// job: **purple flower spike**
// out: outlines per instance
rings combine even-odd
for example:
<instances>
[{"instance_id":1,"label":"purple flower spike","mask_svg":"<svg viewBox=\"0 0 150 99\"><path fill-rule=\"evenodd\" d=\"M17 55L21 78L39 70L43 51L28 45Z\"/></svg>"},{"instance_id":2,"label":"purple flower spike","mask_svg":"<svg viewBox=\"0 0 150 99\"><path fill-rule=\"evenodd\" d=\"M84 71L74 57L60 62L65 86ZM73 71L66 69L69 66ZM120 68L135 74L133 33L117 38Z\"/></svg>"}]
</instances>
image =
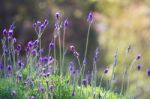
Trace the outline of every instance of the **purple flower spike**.
<instances>
[{"instance_id":1,"label":"purple flower spike","mask_svg":"<svg viewBox=\"0 0 150 99\"><path fill-rule=\"evenodd\" d=\"M18 80L22 80L22 75L19 75L17 76Z\"/></svg>"},{"instance_id":2,"label":"purple flower spike","mask_svg":"<svg viewBox=\"0 0 150 99\"><path fill-rule=\"evenodd\" d=\"M136 60L142 59L141 58L141 54L139 54L136 56Z\"/></svg>"},{"instance_id":3,"label":"purple flower spike","mask_svg":"<svg viewBox=\"0 0 150 99\"><path fill-rule=\"evenodd\" d=\"M3 36L7 36L7 34L8 34L6 29L4 29L3 32Z\"/></svg>"},{"instance_id":4,"label":"purple flower spike","mask_svg":"<svg viewBox=\"0 0 150 99\"><path fill-rule=\"evenodd\" d=\"M150 68L148 69L147 70L147 74L150 78Z\"/></svg>"},{"instance_id":5,"label":"purple flower spike","mask_svg":"<svg viewBox=\"0 0 150 99\"><path fill-rule=\"evenodd\" d=\"M25 66L24 65L24 64L20 59L18 62L18 66L21 67Z\"/></svg>"},{"instance_id":6,"label":"purple flower spike","mask_svg":"<svg viewBox=\"0 0 150 99\"><path fill-rule=\"evenodd\" d=\"M8 36L13 36L13 30L11 28L8 32Z\"/></svg>"},{"instance_id":7,"label":"purple flower spike","mask_svg":"<svg viewBox=\"0 0 150 99\"><path fill-rule=\"evenodd\" d=\"M60 13L58 11L55 16L58 21L60 18Z\"/></svg>"},{"instance_id":8,"label":"purple flower spike","mask_svg":"<svg viewBox=\"0 0 150 99\"><path fill-rule=\"evenodd\" d=\"M75 96L75 92L73 91L71 95L73 98Z\"/></svg>"},{"instance_id":9,"label":"purple flower spike","mask_svg":"<svg viewBox=\"0 0 150 99\"><path fill-rule=\"evenodd\" d=\"M45 19L44 24L46 27L48 25L48 21L49 20Z\"/></svg>"},{"instance_id":10,"label":"purple flower spike","mask_svg":"<svg viewBox=\"0 0 150 99\"><path fill-rule=\"evenodd\" d=\"M4 69L4 66L1 62L0 64L0 68L1 70Z\"/></svg>"},{"instance_id":11,"label":"purple flower spike","mask_svg":"<svg viewBox=\"0 0 150 99\"><path fill-rule=\"evenodd\" d=\"M137 68L140 72L142 65L140 64L138 64L137 67Z\"/></svg>"},{"instance_id":12,"label":"purple flower spike","mask_svg":"<svg viewBox=\"0 0 150 99\"><path fill-rule=\"evenodd\" d=\"M31 41L28 42L28 46L30 49L33 45L33 42Z\"/></svg>"},{"instance_id":13,"label":"purple flower spike","mask_svg":"<svg viewBox=\"0 0 150 99\"><path fill-rule=\"evenodd\" d=\"M16 50L20 52L21 50L22 49L20 44L19 43L16 47Z\"/></svg>"},{"instance_id":14,"label":"purple flower spike","mask_svg":"<svg viewBox=\"0 0 150 99\"><path fill-rule=\"evenodd\" d=\"M49 49L54 49L54 43L52 41L49 45Z\"/></svg>"},{"instance_id":15,"label":"purple flower spike","mask_svg":"<svg viewBox=\"0 0 150 99\"><path fill-rule=\"evenodd\" d=\"M36 99L34 98L36 97L33 96L29 97L29 99Z\"/></svg>"},{"instance_id":16,"label":"purple flower spike","mask_svg":"<svg viewBox=\"0 0 150 99\"><path fill-rule=\"evenodd\" d=\"M14 89L11 94L12 94L13 97L17 96L16 95L16 91Z\"/></svg>"},{"instance_id":17,"label":"purple flower spike","mask_svg":"<svg viewBox=\"0 0 150 99\"><path fill-rule=\"evenodd\" d=\"M87 19L88 22L91 23L93 22L93 14L94 13L90 12Z\"/></svg>"},{"instance_id":18,"label":"purple flower spike","mask_svg":"<svg viewBox=\"0 0 150 99\"><path fill-rule=\"evenodd\" d=\"M67 19L64 21L64 28L68 27L69 23Z\"/></svg>"},{"instance_id":19,"label":"purple flower spike","mask_svg":"<svg viewBox=\"0 0 150 99\"><path fill-rule=\"evenodd\" d=\"M37 50L35 49L33 49L31 53L33 54L31 55L36 55L37 54Z\"/></svg>"},{"instance_id":20,"label":"purple flower spike","mask_svg":"<svg viewBox=\"0 0 150 99\"><path fill-rule=\"evenodd\" d=\"M49 85L49 90L51 90L51 92L54 88L54 85L52 84L53 85Z\"/></svg>"},{"instance_id":21,"label":"purple flower spike","mask_svg":"<svg viewBox=\"0 0 150 99\"><path fill-rule=\"evenodd\" d=\"M45 90L43 86L40 86L39 89L39 91L44 92L44 90Z\"/></svg>"},{"instance_id":22,"label":"purple flower spike","mask_svg":"<svg viewBox=\"0 0 150 99\"><path fill-rule=\"evenodd\" d=\"M7 69L9 72L12 70L12 66L10 65L9 66L8 64Z\"/></svg>"},{"instance_id":23,"label":"purple flower spike","mask_svg":"<svg viewBox=\"0 0 150 99\"><path fill-rule=\"evenodd\" d=\"M39 29L44 30L45 29L45 25L43 24L41 24L39 28Z\"/></svg>"},{"instance_id":24,"label":"purple flower spike","mask_svg":"<svg viewBox=\"0 0 150 99\"><path fill-rule=\"evenodd\" d=\"M108 68L105 68L104 71L105 74L107 74L109 70Z\"/></svg>"},{"instance_id":25,"label":"purple flower spike","mask_svg":"<svg viewBox=\"0 0 150 99\"><path fill-rule=\"evenodd\" d=\"M38 47L39 41L40 40L36 40L33 42L34 48Z\"/></svg>"},{"instance_id":26,"label":"purple flower spike","mask_svg":"<svg viewBox=\"0 0 150 99\"><path fill-rule=\"evenodd\" d=\"M83 79L82 82L82 84L86 87L88 83L87 79Z\"/></svg>"}]
</instances>

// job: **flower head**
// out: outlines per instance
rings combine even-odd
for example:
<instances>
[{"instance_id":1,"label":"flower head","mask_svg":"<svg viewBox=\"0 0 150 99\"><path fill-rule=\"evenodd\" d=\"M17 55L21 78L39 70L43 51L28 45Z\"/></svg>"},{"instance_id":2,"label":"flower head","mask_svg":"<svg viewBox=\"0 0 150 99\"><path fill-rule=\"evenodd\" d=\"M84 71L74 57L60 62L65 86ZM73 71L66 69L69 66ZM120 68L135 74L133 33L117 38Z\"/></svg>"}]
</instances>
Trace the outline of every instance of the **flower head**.
<instances>
[{"instance_id":1,"label":"flower head","mask_svg":"<svg viewBox=\"0 0 150 99\"><path fill-rule=\"evenodd\" d=\"M150 78L150 68L148 69L147 70L147 74Z\"/></svg>"},{"instance_id":2,"label":"flower head","mask_svg":"<svg viewBox=\"0 0 150 99\"><path fill-rule=\"evenodd\" d=\"M88 80L87 79L83 79L82 82L82 84L86 87L88 83Z\"/></svg>"},{"instance_id":3,"label":"flower head","mask_svg":"<svg viewBox=\"0 0 150 99\"><path fill-rule=\"evenodd\" d=\"M60 18L60 13L58 11L55 15L56 19L59 20Z\"/></svg>"},{"instance_id":4,"label":"flower head","mask_svg":"<svg viewBox=\"0 0 150 99\"><path fill-rule=\"evenodd\" d=\"M9 72L12 70L12 66L10 65L9 66L8 64L7 69Z\"/></svg>"},{"instance_id":5,"label":"flower head","mask_svg":"<svg viewBox=\"0 0 150 99\"><path fill-rule=\"evenodd\" d=\"M142 59L141 58L141 54L137 54L136 56L136 60Z\"/></svg>"},{"instance_id":6,"label":"flower head","mask_svg":"<svg viewBox=\"0 0 150 99\"><path fill-rule=\"evenodd\" d=\"M93 13L91 11L88 15L87 21L90 23L94 22L93 21Z\"/></svg>"},{"instance_id":7,"label":"flower head","mask_svg":"<svg viewBox=\"0 0 150 99\"><path fill-rule=\"evenodd\" d=\"M64 28L68 27L69 23L67 19L64 21Z\"/></svg>"},{"instance_id":8,"label":"flower head","mask_svg":"<svg viewBox=\"0 0 150 99\"><path fill-rule=\"evenodd\" d=\"M141 70L142 65L140 64L138 64L137 67L138 70Z\"/></svg>"},{"instance_id":9,"label":"flower head","mask_svg":"<svg viewBox=\"0 0 150 99\"><path fill-rule=\"evenodd\" d=\"M107 74L109 70L109 68L105 68L104 71L105 74Z\"/></svg>"},{"instance_id":10,"label":"flower head","mask_svg":"<svg viewBox=\"0 0 150 99\"><path fill-rule=\"evenodd\" d=\"M4 29L3 32L3 36L7 36L8 33L6 29Z\"/></svg>"}]
</instances>

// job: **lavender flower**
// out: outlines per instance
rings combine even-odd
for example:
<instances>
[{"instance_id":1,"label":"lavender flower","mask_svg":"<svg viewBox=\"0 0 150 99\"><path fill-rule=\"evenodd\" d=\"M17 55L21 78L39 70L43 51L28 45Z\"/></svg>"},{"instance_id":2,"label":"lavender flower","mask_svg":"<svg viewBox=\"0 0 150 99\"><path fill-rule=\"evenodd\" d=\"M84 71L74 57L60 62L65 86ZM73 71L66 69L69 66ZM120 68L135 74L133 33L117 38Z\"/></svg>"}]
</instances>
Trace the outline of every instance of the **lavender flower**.
<instances>
[{"instance_id":1,"label":"lavender flower","mask_svg":"<svg viewBox=\"0 0 150 99\"><path fill-rule=\"evenodd\" d=\"M90 23L94 22L93 21L93 13L91 11L88 15L87 21Z\"/></svg>"},{"instance_id":2,"label":"lavender flower","mask_svg":"<svg viewBox=\"0 0 150 99\"><path fill-rule=\"evenodd\" d=\"M18 62L18 66L21 67L25 66L24 65L24 64L20 59Z\"/></svg>"},{"instance_id":3,"label":"lavender flower","mask_svg":"<svg viewBox=\"0 0 150 99\"><path fill-rule=\"evenodd\" d=\"M14 98L16 95L16 91L14 89L11 94Z\"/></svg>"},{"instance_id":4,"label":"lavender flower","mask_svg":"<svg viewBox=\"0 0 150 99\"><path fill-rule=\"evenodd\" d=\"M16 49L19 53L20 52L22 48L20 44L19 43L16 47Z\"/></svg>"},{"instance_id":5,"label":"lavender flower","mask_svg":"<svg viewBox=\"0 0 150 99\"><path fill-rule=\"evenodd\" d=\"M136 59L137 60L141 59L141 54L137 54Z\"/></svg>"},{"instance_id":6,"label":"lavender flower","mask_svg":"<svg viewBox=\"0 0 150 99\"><path fill-rule=\"evenodd\" d=\"M49 49L54 49L54 43L52 42L50 42L49 47Z\"/></svg>"},{"instance_id":7,"label":"lavender flower","mask_svg":"<svg viewBox=\"0 0 150 99\"><path fill-rule=\"evenodd\" d=\"M40 40L35 40L33 43L34 48L38 47L39 41Z\"/></svg>"},{"instance_id":8,"label":"lavender flower","mask_svg":"<svg viewBox=\"0 0 150 99\"><path fill-rule=\"evenodd\" d=\"M13 35L13 30L11 28L8 32L8 36L12 37Z\"/></svg>"},{"instance_id":9,"label":"lavender flower","mask_svg":"<svg viewBox=\"0 0 150 99\"><path fill-rule=\"evenodd\" d=\"M60 18L60 13L58 11L55 15L56 19L59 20Z\"/></svg>"},{"instance_id":10,"label":"lavender flower","mask_svg":"<svg viewBox=\"0 0 150 99\"><path fill-rule=\"evenodd\" d=\"M13 43L16 43L16 38L13 38Z\"/></svg>"},{"instance_id":11,"label":"lavender flower","mask_svg":"<svg viewBox=\"0 0 150 99\"><path fill-rule=\"evenodd\" d=\"M33 96L29 97L29 99L36 99L34 98L36 97Z\"/></svg>"},{"instance_id":12,"label":"lavender flower","mask_svg":"<svg viewBox=\"0 0 150 99\"><path fill-rule=\"evenodd\" d=\"M44 92L45 90L44 86L41 86L37 89L41 92Z\"/></svg>"},{"instance_id":13,"label":"lavender flower","mask_svg":"<svg viewBox=\"0 0 150 99\"><path fill-rule=\"evenodd\" d=\"M150 68L148 69L147 70L147 74L150 78Z\"/></svg>"},{"instance_id":14,"label":"lavender flower","mask_svg":"<svg viewBox=\"0 0 150 99\"><path fill-rule=\"evenodd\" d=\"M52 84L53 85L49 85L49 90L51 90L51 92L54 88L54 85Z\"/></svg>"},{"instance_id":15,"label":"lavender flower","mask_svg":"<svg viewBox=\"0 0 150 99\"><path fill-rule=\"evenodd\" d=\"M0 64L0 69L3 70L4 68L4 66L1 62Z\"/></svg>"},{"instance_id":16,"label":"lavender flower","mask_svg":"<svg viewBox=\"0 0 150 99\"><path fill-rule=\"evenodd\" d=\"M17 76L18 80L22 80L22 75L20 74Z\"/></svg>"},{"instance_id":17,"label":"lavender flower","mask_svg":"<svg viewBox=\"0 0 150 99\"><path fill-rule=\"evenodd\" d=\"M109 70L108 68L105 68L104 71L105 74L107 74Z\"/></svg>"},{"instance_id":18,"label":"lavender flower","mask_svg":"<svg viewBox=\"0 0 150 99\"><path fill-rule=\"evenodd\" d=\"M8 33L6 29L4 29L3 32L3 36L7 36Z\"/></svg>"},{"instance_id":19,"label":"lavender flower","mask_svg":"<svg viewBox=\"0 0 150 99\"><path fill-rule=\"evenodd\" d=\"M12 66L10 65L9 66L8 64L7 69L9 72L12 70Z\"/></svg>"},{"instance_id":20,"label":"lavender flower","mask_svg":"<svg viewBox=\"0 0 150 99\"><path fill-rule=\"evenodd\" d=\"M83 79L82 82L82 84L86 87L88 83L88 80L87 79Z\"/></svg>"},{"instance_id":21,"label":"lavender flower","mask_svg":"<svg viewBox=\"0 0 150 99\"><path fill-rule=\"evenodd\" d=\"M73 91L71 94L72 98L73 97L75 96L75 92Z\"/></svg>"},{"instance_id":22,"label":"lavender flower","mask_svg":"<svg viewBox=\"0 0 150 99\"><path fill-rule=\"evenodd\" d=\"M35 49L33 49L31 53L33 54L31 55L36 55L37 54L37 50Z\"/></svg>"},{"instance_id":23,"label":"lavender flower","mask_svg":"<svg viewBox=\"0 0 150 99\"><path fill-rule=\"evenodd\" d=\"M68 27L69 23L67 19L64 21L64 28Z\"/></svg>"},{"instance_id":24,"label":"lavender flower","mask_svg":"<svg viewBox=\"0 0 150 99\"><path fill-rule=\"evenodd\" d=\"M28 47L31 48L32 48L33 44L33 42L31 41L28 42Z\"/></svg>"},{"instance_id":25,"label":"lavender flower","mask_svg":"<svg viewBox=\"0 0 150 99\"><path fill-rule=\"evenodd\" d=\"M142 65L140 64L138 64L137 67L138 70L141 70Z\"/></svg>"},{"instance_id":26,"label":"lavender flower","mask_svg":"<svg viewBox=\"0 0 150 99\"><path fill-rule=\"evenodd\" d=\"M47 26L48 24L48 20L46 18L44 21L44 25Z\"/></svg>"}]
</instances>

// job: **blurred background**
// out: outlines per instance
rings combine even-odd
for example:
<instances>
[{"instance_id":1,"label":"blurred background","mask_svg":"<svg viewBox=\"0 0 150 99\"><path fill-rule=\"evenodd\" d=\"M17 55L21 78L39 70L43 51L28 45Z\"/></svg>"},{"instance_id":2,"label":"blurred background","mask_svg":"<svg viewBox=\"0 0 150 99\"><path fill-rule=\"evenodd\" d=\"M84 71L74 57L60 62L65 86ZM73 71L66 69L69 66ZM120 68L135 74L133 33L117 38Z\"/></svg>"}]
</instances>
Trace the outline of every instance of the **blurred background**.
<instances>
[{"instance_id":1,"label":"blurred background","mask_svg":"<svg viewBox=\"0 0 150 99\"><path fill-rule=\"evenodd\" d=\"M44 19L49 19L49 24L45 31L43 35L42 47L47 51L47 48L52 38L53 34L55 19L55 13L59 11L62 15L63 20L67 18L69 21L69 28L67 29L66 40L66 46L71 44L75 45L77 49L81 55L81 61L83 58L83 54L85 46L87 30L88 30L88 24L86 20L88 14L91 10L94 15L94 20L90 34L90 43L88 47L88 66L86 71L92 70L92 61L95 49L98 47L100 48L100 57L98 61L98 77L101 77L104 68L108 66L111 71L111 66L113 63L114 52L118 49L118 64L116 68L115 80L112 82L117 86L113 89L119 92L122 80L123 70L124 65L122 64L126 54L126 50L131 43L131 50L132 50L127 59L127 63L125 64L130 64L135 57L137 53L142 53L142 59L138 63L142 64L142 70L138 71L135 63L133 70L131 75L130 73L131 82L128 93L133 96L137 96L137 99L149 99L150 85L149 87L150 80L146 73L146 69L149 68L150 60L149 62L150 56L150 11L150 0L0 0L0 38L2 38L2 32L4 28L8 28L14 22L16 27L15 30L15 35L14 35L17 39L17 43L19 43L25 47L28 41L36 39L34 29L32 25L36 20L44 21ZM109 77L105 77L106 80Z\"/></svg>"}]
</instances>

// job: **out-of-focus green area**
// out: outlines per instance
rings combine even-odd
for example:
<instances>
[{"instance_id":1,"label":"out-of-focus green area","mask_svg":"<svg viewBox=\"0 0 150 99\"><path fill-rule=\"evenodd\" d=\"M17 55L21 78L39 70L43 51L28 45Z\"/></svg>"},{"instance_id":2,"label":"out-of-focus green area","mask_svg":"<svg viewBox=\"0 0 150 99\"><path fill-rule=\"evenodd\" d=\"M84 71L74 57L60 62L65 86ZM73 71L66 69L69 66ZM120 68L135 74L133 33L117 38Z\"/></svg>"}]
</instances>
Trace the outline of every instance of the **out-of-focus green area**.
<instances>
[{"instance_id":1,"label":"out-of-focus green area","mask_svg":"<svg viewBox=\"0 0 150 99\"><path fill-rule=\"evenodd\" d=\"M127 60L129 64L138 52L142 54L142 60L138 63L142 63L142 71L137 71L135 64L131 75L130 76L131 80L131 85L128 93L136 96L140 99L149 99L150 95L149 96L150 89L149 85L150 81L146 74L146 70L149 66L150 62L149 60L150 56L150 13L150 0L0 0L0 32L7 27L13 22L16 24L16 33L15 35L20 43L23 45L28 41L36 38L34 35L34 30L32 27L32 23L36 20L44 20L45 18L49 19L49 23L50 23L43 36L43 43L43 47L48 47L48 43L44 42L50 42L52 35L54 27L55 18L54 17L55 13L58 11L62 13L63 19L68 18L70 22L69 30L67 30L66 45L74 44L80 52L82 57L84 51L87 31L88 27L86 20L87 13L90 11L93 11L95 20L93 24L92 30L90 36L89 55L88 53L89 64L92 64L92 60L93 54L97 45L99 44L101 49L99 65L98 64L100 73L104 67L113 64L113 56L116 49L118 49L118 61L116 79L114 82L117 86L116 88L120 88L123 71L122 69L124 65L122 63L125 57L126 49L130 43L132 47L132 51ZM92 69L92 66L88 65L88 70Z\"/></svg>"}]
</instances>

